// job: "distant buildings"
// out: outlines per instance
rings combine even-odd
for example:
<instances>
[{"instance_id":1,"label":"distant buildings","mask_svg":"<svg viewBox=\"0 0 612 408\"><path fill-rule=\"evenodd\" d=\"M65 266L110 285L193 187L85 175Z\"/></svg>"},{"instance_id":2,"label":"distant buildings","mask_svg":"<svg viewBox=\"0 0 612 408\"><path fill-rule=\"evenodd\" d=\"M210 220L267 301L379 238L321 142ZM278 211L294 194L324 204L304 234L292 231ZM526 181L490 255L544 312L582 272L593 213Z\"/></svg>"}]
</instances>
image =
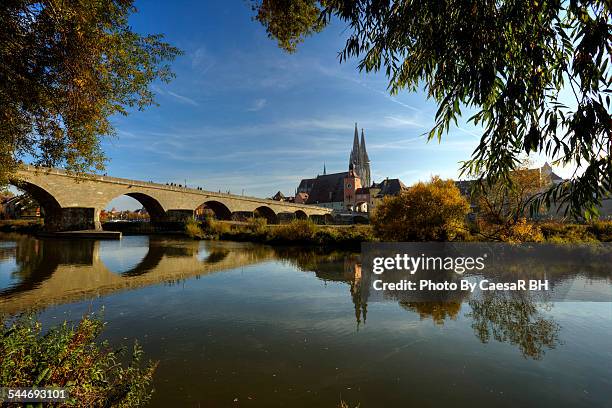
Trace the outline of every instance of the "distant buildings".
<instances>
[{"instance_id":1,"label":"distant buildings","mask_svg":"<svg viewBox=\"0 0 612 408\"><path fill-rule=\"evenodd\" d=\"M21 195L11 196L8 195L0 197L0 217L9 219L26 218L36 218L41 217L41 208L38 203L27 194L19 194Z\"/></svg>"},{"instance_id":2,"label":"distant buildings","mask_svg":"<svg viewBox=\"0 0 612 408\"><path fill-rule=\"evenodd\" d=\"M316 205L332 209L340 212L344 211L367 212L371 211L384 196L397 194L407 187L398 179L387 179L379 183L371 182L370 160L367 151L364 132L362 128L360 141L356 123L355 128L353 146L349 156L348 171L328 174L324 165L322 175L312 178L302 180L296 190L294 202Z\"/></svg>"}]
</instances>

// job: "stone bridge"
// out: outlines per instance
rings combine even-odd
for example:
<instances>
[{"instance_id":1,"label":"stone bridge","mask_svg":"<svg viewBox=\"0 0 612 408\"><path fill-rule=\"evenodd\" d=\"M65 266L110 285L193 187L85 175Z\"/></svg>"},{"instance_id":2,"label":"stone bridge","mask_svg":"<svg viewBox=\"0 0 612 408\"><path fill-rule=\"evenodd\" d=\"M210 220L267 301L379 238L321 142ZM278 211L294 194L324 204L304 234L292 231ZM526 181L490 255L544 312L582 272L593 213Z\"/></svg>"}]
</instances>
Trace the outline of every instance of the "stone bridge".
<instances>
[{"instance_id":1,"label":"stone bridge","mask_svg":"<svg viewBox=\"0 0 612 408\"><path fill-rule=\"evenodd\" d=\"M193 218L195 210L203 205L212 210L218 219L229 220L236 213L251 213L267 218L269 222L276 222L279 215L283 214L298 218L306 218L312 216L324 216L331 213L330 209L309 205L290 203L252 197L213 192L183 187L90 174L77 176L60 169L36 167L24 165L11 183L30 194L41 206L45 215L45 229L50 231L95 230L101 229L100 212L115 198L126 195L138 200L148 212L152 223L175 222Z\"/></svg>"}]
</instances>

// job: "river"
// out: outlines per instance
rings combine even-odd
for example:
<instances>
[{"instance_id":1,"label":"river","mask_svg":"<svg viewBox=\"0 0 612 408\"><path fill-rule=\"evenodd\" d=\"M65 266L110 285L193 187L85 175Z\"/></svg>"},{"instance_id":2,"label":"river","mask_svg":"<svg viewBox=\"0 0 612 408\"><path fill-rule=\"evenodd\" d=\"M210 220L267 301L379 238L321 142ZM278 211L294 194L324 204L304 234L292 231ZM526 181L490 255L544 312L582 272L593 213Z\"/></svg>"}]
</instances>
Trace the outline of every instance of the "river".
<instances>
[{"instance_id":1,"label":"river","mask_svg":"<svg viewBox=\"0 0 612 408\"><path fill-rule=\"evenodd\" d=\"M515 302L505 299L483 303L467 297L446 302L416 303L391 299L368 303L361 292L359 253L299 248L279 248L243 243L195 241L169 237L126 236L120 241L80 241L44 240L18 235L0 235L0 313L13 313L36 308L44 325L79 319L85 312L103 310L108 325L103 337L115 345L140 342L148 359L160 360L151 407L218 407L336 407L341 399L362 408L411 406L580 407L609 407L612 400L612 302ZM561 279L580 282L582 292L612 290L612 274L585 278L569 270Z\"/></svg>"}]
</instances>

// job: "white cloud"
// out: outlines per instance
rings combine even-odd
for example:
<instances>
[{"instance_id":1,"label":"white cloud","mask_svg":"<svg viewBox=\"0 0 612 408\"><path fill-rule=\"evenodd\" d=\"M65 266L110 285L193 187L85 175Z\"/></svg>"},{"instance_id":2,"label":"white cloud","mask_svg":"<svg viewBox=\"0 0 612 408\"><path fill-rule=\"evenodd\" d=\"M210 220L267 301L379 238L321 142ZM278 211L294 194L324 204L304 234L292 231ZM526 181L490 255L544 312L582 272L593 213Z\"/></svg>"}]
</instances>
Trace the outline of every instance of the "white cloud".
<instances>
[{"instance_id":1,"label":"white cloud","mask_svg":"<svg viewBox=\"0 0 612 408\"><path fill-rule=\"evenodd\" d=\"M250 107L246 110L252 112L258 111L262 109L266 106L267 102L268 101L264 98L261 98L254 100Z\"/></svg>"}]
</instances>

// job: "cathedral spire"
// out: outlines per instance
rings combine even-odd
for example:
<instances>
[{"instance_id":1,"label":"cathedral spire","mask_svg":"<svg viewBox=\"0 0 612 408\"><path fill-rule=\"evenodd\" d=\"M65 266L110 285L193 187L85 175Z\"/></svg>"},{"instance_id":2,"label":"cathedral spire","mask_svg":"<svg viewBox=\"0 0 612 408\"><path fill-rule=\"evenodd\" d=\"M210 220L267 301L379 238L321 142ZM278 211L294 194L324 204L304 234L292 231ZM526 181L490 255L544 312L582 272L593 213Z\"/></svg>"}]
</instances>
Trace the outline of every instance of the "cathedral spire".
<instances>
[{"instance_id":1,"label":"cathedral spire","mask_svg":"<svg viewBox=\"0 0 612 408\"><path fill-rule=\"evenodd\" d=\"M364 164L370 161L367 153L365 141L364 131L363 127L361 131L360 151L361 160L363 164Z\"/></svg>"},{"instance_id":2,"label":"cathedral spire","mask_svg":"<svg viewBox=\"0 0 612 408\"><path fill-rule=\"evenodd\" d=\"M349 161L349 167L353 166L359 168L360 158L359 133L358 132L357 123L355 123L354 139L353 146L350 156Z\"/></svg>"}]
</instances>

